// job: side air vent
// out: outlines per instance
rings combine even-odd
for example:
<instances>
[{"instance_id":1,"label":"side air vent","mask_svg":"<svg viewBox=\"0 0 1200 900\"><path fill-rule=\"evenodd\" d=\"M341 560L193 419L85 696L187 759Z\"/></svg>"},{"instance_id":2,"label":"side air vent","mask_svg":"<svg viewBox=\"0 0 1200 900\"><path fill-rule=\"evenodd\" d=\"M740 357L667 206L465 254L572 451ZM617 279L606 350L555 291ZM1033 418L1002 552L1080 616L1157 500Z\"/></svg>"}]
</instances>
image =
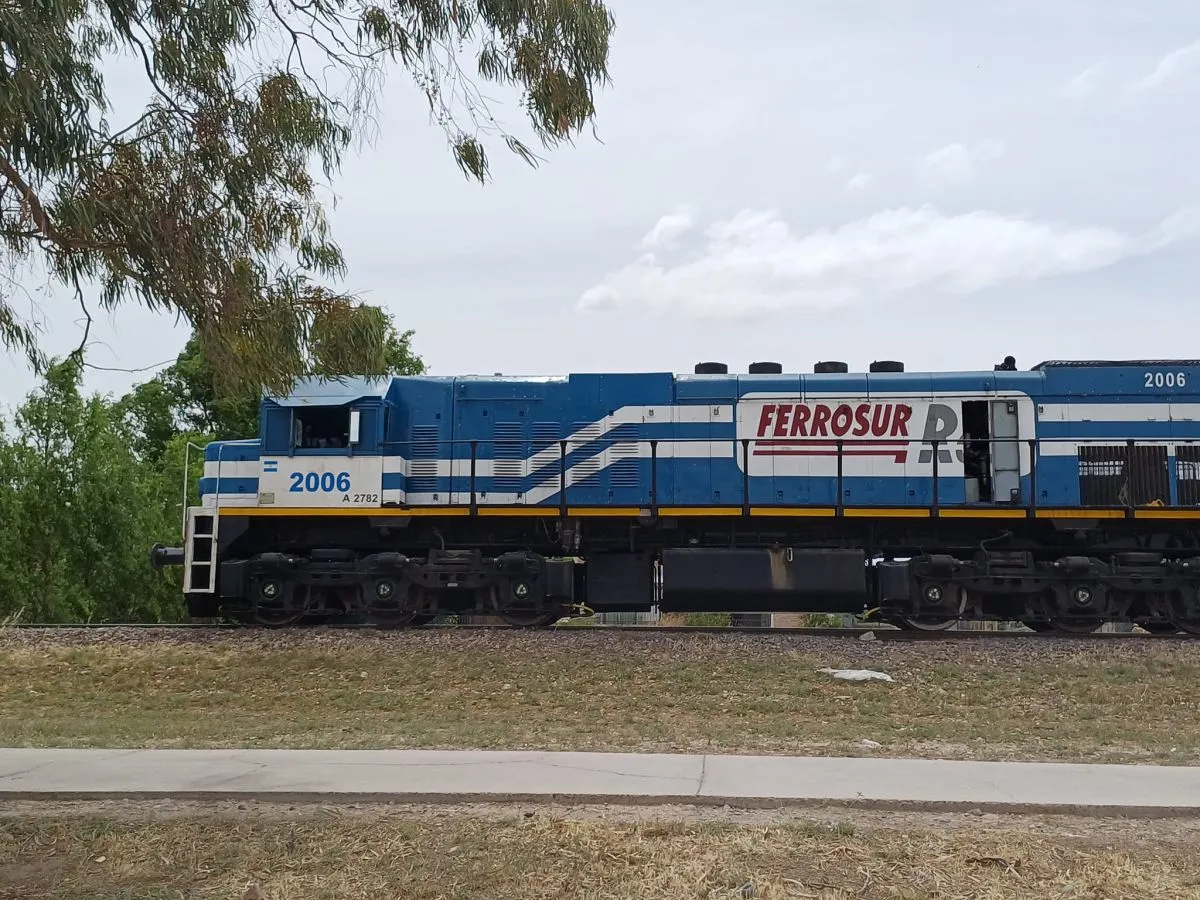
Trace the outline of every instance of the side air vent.
<instances>
[{"instance_id":1,"label":"side air vent","mask_svg":"<svg viewBox=\"0 0 1200 900\"><path fill-rule=\"evenodd\" d=\"M848 373L849 368L847 363L838 361L823 361L817 362L814 366L814 373L819 374L828 374L837 373L841 374Z\"/></svg>"},{"instance_id":2,"label":"side air vent","mask_svg":"<svg viewBox=\"0 0 1200 900\"><path fill-rule=\"evenodd\" d=\"M571 428L571 436L568 440L567 479L568 487L587 483L594 487L596 477L600 473L603 451L594 444L604 436L604 429L602 423L592 422L575 422Z\"/></svg>"},{"instance_id":3,"label":"side air vent","mask_svg":"<svg viewBox=\"0 0 1200 900\"><path fill-rule=\"evenodd\" d=\"M520 493L524 474L524 465L523 428L521 423L506 423L496 422L493 428L493 486L496 493L516 495Z\"/></svg>"},{"instance_id":4,"label":"side air vent","mask_svg":"<svg viewBox=\"0 0 1200 900\"><path fill-rule=\"evenodd\" d=\"M728 368L727 364L718 362L703 362L695 364L695 374L728 374Z\"/></svg>"},{"instance_id":5,"label":"side air vent","mask_svg":"<svg viewBox=\"0 0 1200 900\"><path fill-rule=\"evenodd\" d=\"M783 374L783 364L776 362L754 362L749 365L748 370L748 374Z\"/></svg>"},{"instance_id":6,"label":"side air vent","mask_svg":"<svg viewBox=\"0 0 1200 900\"><path fill-rule=\"evenodd\" d=\"M407 484L407 493L433 493L438 491L438 477L439 461L441 447L439 429L435 426L416 426L411 430L413 439Z\"/></svg>"},{"instance_id":7,"label":"side air vent","mask_svg":"<svg viewBox=\"0 0 1200 900\"><path fill-rule=\"evenodd\" d=\"M607 436L613 440L607 451L608 460L609 484L611 488L636 488L640 485L638 462L639 447L638 440L638 426L631 423L624 423L613 429Z\"/></svg>"}]
</instances>

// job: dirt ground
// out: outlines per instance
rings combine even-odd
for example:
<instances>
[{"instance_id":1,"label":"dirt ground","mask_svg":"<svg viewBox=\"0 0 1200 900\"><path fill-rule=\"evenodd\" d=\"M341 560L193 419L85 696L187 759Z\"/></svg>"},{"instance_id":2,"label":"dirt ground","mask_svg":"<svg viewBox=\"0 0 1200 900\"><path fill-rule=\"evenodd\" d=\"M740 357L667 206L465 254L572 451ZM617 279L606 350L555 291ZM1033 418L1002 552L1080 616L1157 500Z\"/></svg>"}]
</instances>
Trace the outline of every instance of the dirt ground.
<instances>
[{"instance_id":1,"label":"dirt ground","mask_svg":"<svg viewBox=\"0 0 1200 900\"><path fill-rule=\"evenodd\" d=\"M726 810L706 807L417 806L298 806L251 803L160 802L24 803L0 806L0 898L131 900L238 898L245 900L321 900L352 897L457 898L703 898L861 900L1000 898L1119 900L1200 897L1200 820L1139 821L1040 816L886 813L839 809Z\"/></svg>"},{"instance_id":2,"label":"dirt ground","mask_svg":"<svg viewBox=\"0 0 1200 900\"><path fill-rule=\"evenodd\" d=\"M0 744L8 746L514 749L909 756L1187 764L1200 763L1200 704L1195 703L1195 685L1200 682L1200 643L1146 641L1014 639L900 643L802 635L456 631L401 632L345 631L288 632L132 629L116 631L0 629L5 676L0 682ZM868 668L889 674L894 681L847 682L821 669Z\"/></svg>"}]
</instances>

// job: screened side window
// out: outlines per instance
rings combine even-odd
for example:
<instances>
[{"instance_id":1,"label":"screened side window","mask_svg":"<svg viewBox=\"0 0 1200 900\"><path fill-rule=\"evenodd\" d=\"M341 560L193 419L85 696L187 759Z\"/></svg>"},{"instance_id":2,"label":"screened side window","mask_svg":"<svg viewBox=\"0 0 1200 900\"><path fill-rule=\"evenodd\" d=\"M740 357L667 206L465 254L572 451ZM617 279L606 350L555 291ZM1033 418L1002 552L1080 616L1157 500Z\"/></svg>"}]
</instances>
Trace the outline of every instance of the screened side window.
<instances>
[{"instance_id":1,"label":"screened side window","mask_svg":"<svg viewBox=\"0 0 1200 900\"><path fill-rule=\"evenodd\" d=\"M349 447L350 425L350 410L348 406L341 407L320 407L295 410L293 428L293 445L299 449L340 449Z\"/></svg>"}]
</instances>

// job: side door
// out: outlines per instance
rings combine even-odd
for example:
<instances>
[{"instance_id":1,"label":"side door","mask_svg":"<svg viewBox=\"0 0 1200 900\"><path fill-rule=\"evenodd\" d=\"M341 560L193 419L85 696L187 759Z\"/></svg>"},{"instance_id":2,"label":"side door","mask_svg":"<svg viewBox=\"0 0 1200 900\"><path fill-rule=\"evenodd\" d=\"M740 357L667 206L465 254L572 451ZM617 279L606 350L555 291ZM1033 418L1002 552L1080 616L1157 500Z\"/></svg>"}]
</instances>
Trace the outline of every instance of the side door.
<instances>
[{"instance_id":1,"label":"side door","mask_svg":"<svg viewBox=\"0 0 1200 900\"><path fill-rule=\"evenodd\" d=\"M1020 426L1017 399L992 400L990 409L992 442L991 457L992 496L995 503L1021 503L1021 475L1022 445L1020 441Z\"/></svg>"}]
</instances>

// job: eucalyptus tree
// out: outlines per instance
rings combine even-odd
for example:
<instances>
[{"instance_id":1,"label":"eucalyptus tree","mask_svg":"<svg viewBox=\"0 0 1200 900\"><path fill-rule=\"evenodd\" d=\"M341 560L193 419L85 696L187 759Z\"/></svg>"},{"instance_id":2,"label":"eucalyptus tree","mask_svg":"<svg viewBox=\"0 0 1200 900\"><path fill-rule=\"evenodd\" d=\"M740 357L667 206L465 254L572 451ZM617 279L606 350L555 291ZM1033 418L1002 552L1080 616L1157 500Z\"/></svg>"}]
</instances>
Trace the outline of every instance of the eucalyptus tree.
<instances>
[{"instance_id":1,"label":"eucalyptus tree","mask_svg":"<svg viewBox=\"0 0 1200 900\"><path fill-rule=\"evenodd\" d=\"M24 314L17 286L20 272L41 267L75 292L89 325L93 312L131 302L181 317L191 325L223 384L282 390L298 375L310 371L386 372L389 320L381 312L327 286L346 270L317 194L320 182L332 180L353 140L372 124L386 73L398 65L424 93L464 175L484 183L489 176L488 141L494 139L534 164L532 149L498 125L461 60L473 58L478 79L515 86L536 135L548 147L571 139L595 118L594 92L605 83L613 18L600 0L255 0L3 0L0 7L0 237L12 280L0 292L0 344L41 364L38 330ZM108 62L122 54L141 69L149 102L126 121L109 121L113 108L104 76Z\"/></svg>"}]
</instances>

